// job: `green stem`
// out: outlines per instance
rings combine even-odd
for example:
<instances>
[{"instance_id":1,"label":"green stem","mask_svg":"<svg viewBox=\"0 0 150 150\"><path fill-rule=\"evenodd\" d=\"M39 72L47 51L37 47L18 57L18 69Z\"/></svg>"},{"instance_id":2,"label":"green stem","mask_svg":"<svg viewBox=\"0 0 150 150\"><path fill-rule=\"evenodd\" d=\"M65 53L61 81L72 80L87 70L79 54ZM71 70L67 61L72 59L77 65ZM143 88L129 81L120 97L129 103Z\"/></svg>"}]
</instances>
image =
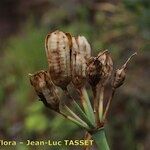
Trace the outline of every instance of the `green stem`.
<instances>
[{"instance_id":1,"label":"green stem","mask_svg":"<svg viewBox=\"0 0 150 150\"><path fill-rule=\"evenodd\" d=\"M101 129L97 131L92 134L92 137L96 144L97 144L98 150L110 150L109 146L108 145L105 133L104 128Z\"/></svg>"},{"instance_id":2,"label":"green stem","mask_svg":"<svg viewBox=\"0 0 150 150\"><path fill-rule=\"evenodd\" d=\"M69 107L65 105L66 110L75 118L76 122L77 122L83 127L87 129L89 129L89 127L86 122L85 122L72 111Z\"/></svg>"},{"instance_id":3,"label":"green stem","mask_svg":"<svg viewBox=\"0 0 150 150\"><path fill-rule=\"evenodd\" d=\"M86 90L84 86L82 89L81 87L81 102L82 104L86 114L88 118L92 123L93 124L95 124L95 118L93 109L89 98Z\"/></svg>"}]
</instances>

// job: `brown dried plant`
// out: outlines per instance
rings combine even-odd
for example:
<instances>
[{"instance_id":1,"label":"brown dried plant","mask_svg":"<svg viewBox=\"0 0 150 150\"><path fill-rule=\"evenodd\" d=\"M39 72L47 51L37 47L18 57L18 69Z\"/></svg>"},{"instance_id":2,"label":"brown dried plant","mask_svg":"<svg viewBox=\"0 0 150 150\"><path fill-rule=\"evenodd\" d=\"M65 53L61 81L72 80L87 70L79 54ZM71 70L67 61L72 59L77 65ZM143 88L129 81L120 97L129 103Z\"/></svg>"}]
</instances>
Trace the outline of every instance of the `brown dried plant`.
<instances>
[{"instance_id":1,"label":"brown dried plant","mask_svg":"<svg viewBox=\"0 0 150 150\"><path fill-rule=\"evenodd\" d=\"M45 44L46 54L48 62L48 71L40 71L34 74L29 74L31 84L34 88L37 94L45 106L57 112L86 130L88 134L86 134L87 139L92 136L96 143L99 149L106 150L110 150L103 130L107 116L111 101L117 88L119 88L124 82L126 75L127 64L136 53L132 54L121 68L116 70L114 75L113 72L113 61L109 51L107 50L101 52L95 57L91 57L91 47L88 41L84 36L80 36L76 37L72 36L68 33L56 30L46 36ZM57 86L61 87L65 93L71 99L73 103L75 108L79 115L74 112L63 102L63 107L59 107L62 103L60 103L59 90L58 92ZM67 89L68 85L72 85L78 91L80 98L82 107L74 100ZM105 107L103 103L104 101L104 93L107 83L112 79L110 87L111 91L109 98ZM88 82L92 89L93 95L93 101L89 99L89 97L86 88L86 83ZM69 112L71 115L65 115L64 110ZM92 101L93 107L91 104ZM63 110L59 109L62 108Z\"/></svg>"}]
</instances>

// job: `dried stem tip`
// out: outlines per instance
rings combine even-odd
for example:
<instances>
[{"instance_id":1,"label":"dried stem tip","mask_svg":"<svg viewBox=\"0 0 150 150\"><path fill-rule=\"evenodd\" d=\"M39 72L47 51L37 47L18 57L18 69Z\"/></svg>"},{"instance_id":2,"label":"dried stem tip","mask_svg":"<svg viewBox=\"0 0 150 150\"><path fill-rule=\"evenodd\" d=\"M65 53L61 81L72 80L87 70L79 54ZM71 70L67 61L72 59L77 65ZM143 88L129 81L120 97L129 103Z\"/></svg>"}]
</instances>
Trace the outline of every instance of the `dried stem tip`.
<instances>
[{"instance_id":1,"label":"dried stem tip","mask_svg":"<svg viewBox=\"0 0 150 150\"><path fill-rule=\"evenodd\" d=\"M113 88L117 88L121 86L124 82L126 75L126 71L125 73L127 66L128 62L130 61L133 56L137 55L137 53L135 53L131 55L120 69L117 69L115 73L114 78L112 85Z\"/></svg>"},{"instance_id":2,"label":"dried stem tip","mask_svg":"<svg viewBox=\"0 0 150 150\"><path fill-rule=\"evenodd\" d=\"M58 96L57 94L58 92L55 86L52 82L50 78L49 73L46 71L41 70L41 71L38 72L34 74L29 74L30 80L31 85L33 86L36 92L40 99L44 104L47 107L56 111L59 111L59 105L60 101Z\"/></svg>"}]
</instances>

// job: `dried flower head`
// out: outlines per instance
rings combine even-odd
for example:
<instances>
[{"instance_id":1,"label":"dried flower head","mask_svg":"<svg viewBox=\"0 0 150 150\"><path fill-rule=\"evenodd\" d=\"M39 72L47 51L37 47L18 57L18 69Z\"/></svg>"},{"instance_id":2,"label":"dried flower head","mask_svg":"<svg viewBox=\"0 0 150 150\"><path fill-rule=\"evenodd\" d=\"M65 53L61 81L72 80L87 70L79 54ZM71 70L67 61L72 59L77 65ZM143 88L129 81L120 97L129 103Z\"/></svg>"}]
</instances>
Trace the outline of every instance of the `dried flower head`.
<instances>
[{"instance_id":1,"label":"dried flower head","mask_svg":"<svg viewBox=\"0 0 150 150\"><path fill-rule=\"evenodd\" d=\"M46 107L50 107L48 108L52 109L56 111L59 111L59 105L60 101L58 96L58 92L55 86L52 82L50 78L49 73L46 71L41 70L41 71L38 72L34 74L29 74L30 78L30 82L31 84L34 88L37 94Z\"/></svg>"},{"instance_id":2,"label":"dried flower head","mask_svg":"<svg viewBox=\"0 0 150 150\"><path fill-rule=\"evenodd\" d=\"M72 41L71 39L71 35L68 33L64 33L61 31L56 30L56 31L51 33L47 35L45 42L46 53L48 61L49 69L50 74L51 78L55 85L59 86L64 89L65 89L70 82L71 80L71 57L70 59Z\"/></svg>"},{"instance_id":3,"label":"dried flower head","mask_svg":"<svg viewBox=\"0 0 150 150\"><path fill-rule=\"evenodd\" d=\"M72 59L71 57L72 61L72 83L73 83L75 87L80 88L85 84L86 78L86 69L87 65L86 63L87 59L91 56L91 49L90 45L84 36L78 36L78 38L72 37Z\"/></svg>"},{"instance_id":4,"label":"dried flower head","mask_svg":"<svg viewBox=\"0 0 150 150\"><path fill-rule=\"evenodd\" d=\"M132 54L121 68L122 69L117 69L115 73L114 78L112 85L113 88L117 88L121 86L124 82L126 75L125 70L126 72L127 65L129 61L130 61L132 57L136 55L138 53L133 53L135 54Z\"/></svg>"}]
</instances>

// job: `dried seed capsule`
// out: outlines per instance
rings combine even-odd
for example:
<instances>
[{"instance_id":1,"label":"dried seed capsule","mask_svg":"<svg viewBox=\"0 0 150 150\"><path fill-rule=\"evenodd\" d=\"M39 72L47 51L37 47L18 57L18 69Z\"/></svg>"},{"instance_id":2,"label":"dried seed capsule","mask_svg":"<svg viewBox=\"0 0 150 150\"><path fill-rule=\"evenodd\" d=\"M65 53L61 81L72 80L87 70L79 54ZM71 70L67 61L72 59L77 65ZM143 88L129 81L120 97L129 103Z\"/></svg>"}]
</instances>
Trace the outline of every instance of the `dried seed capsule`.
<instances>
[{"instance_id":1,"label":"dried seed capsule","mask_svg":"<svg viewBox=\"0 0 150 150\"><path fill-rule=\"evenodd\" d=\"M32 75L33 74L29 74L30 78L30 82L31 84L34 88L37 94L46 107L47 107L56 111L59 111L59 105L60 101L58 96L58 92L55 86L52 82L50 78L49 73L46 71L45 71L42 70L38 72Z\"/></svg>"},{"instance_id":2,"label":"dried seed capsule","mask_svg":"<svg viewBox=\"0 0 150 150\"><path fill-rule=\"evenodd\" d=\"M78 36L77 41L76 39L78 47L77 51L85 58L85 60L89 59L91 55L91 47L87 40L84 36Z\"/></svg>"},{"instance_id":3,"label":"dried seed capsule","mask_svg":"<svg viewBox=\"0 0 150 150\"><path fill-rule=\"evenodd\" d=\"M89 57L90 57L91 53L91 49L90 45L86 39L86 38L82 36L78 36L78 38L72 37L72 83L73 83L75 87L80 88L85 84L86 78L86 68L87 66L86 62Z\"/></svg>"},{"instance_id":4,"label":"dried seed capsule","mask_svg":"<svg viewBox=\"0 0 150 150\"><path fill-rule=\"evenodd\" d=\"M127 65L131 58L137 54L138 53L133 53L135 54L132 54L121 68L122 69L117 69L115 73L114 78L112 85L113 88L117 88L121 86L124 82L126 75L125 70L126 72Z\"/></svg>"},{"instance_id":5,"label":"dried seed capsule","mask_svg":"<svg viewBox=\"0 0 150 150\"><path fill-rule=\"evenodd\" d=\"M100 81L101 83L102 84L106 84L106 83L110 77L113 69L113 63L110 55L106 49L104 52L100 52L97 57L93 57L88 61L87 66L87 74L89 82L90 83L92 87L95 87Z\"/></svg>"},{"instance_id":6,"label":"dried seed capsule","mask_svg":"<svg viewBox=\"0 0 150 150\"><path fill-rule=\"evenodd\" d=\"M64 89L65 89L71 80L71 70L70 65L71 67L71 57L70 59L71 47L72 43L71 39L71 35L68 33L64 33L60 31L57 30L57 31L51 33L47 35L45 42L46 53L48 61L49 69L50 74L51 78L55 85L59 86Z\"/></svg>"},{"instance_id":7,"label":"dried seed capsule","mask_svg":"<svg viewBox=\"0 0 150 150\"><path fill-rule=\"evenodd\" d=\"M117 69L115 73L114 78L113 87L116 88L120 87L124 82L126 75L124 68L120 69Z\"/></svg>"},{"instance_id":8,"label":"dried seed capsule","mask_svg":"<svg viewBox=\"0 0 150 150\"><path fill-rule=\"evenodd\" d=\"M99 60L95 57L91 57L88 61L87 64L87 68L86 72L88 79L89 82L92 87L95 87L99 82L101 78L101 74L102 70L101 72L102 68L102 65Z\"/></svg>"},{"instance_id":9,"label":"dried seed capsule","mask_svg":"<svg viewBox=\"0 0 150 150\"><path fill-rule=\"evenodd\" d=\"M112 73L113 67L113 62L109 52L107 50L103 52L98 54L98 56L97 56L99 61L100 61L102 65L102 69L101 80L102 84L106 84L110 77Z\"/></svg>"}]
</instances>

